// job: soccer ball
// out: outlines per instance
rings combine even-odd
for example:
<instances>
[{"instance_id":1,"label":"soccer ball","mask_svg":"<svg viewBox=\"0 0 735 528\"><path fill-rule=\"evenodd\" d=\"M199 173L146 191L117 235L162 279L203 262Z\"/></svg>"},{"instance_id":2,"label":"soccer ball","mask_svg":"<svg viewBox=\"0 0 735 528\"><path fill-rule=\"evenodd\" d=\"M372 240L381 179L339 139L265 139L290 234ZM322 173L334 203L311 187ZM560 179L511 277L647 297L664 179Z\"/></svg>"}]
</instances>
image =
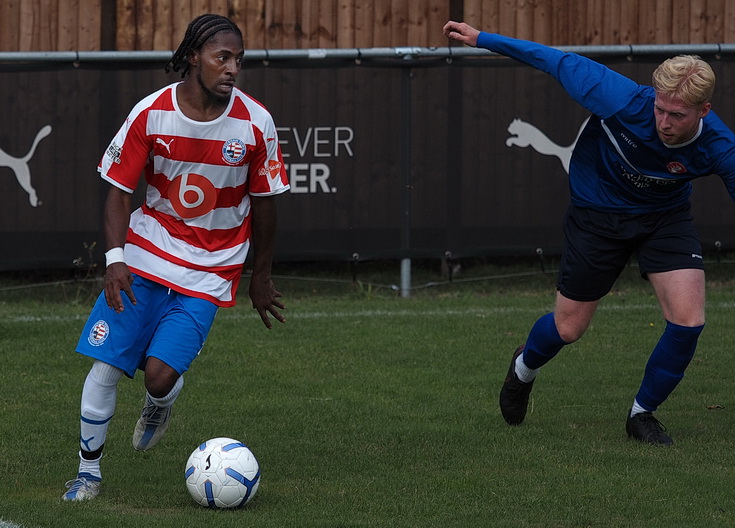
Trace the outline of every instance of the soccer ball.
<instances>
[{"instance_id":1,"label":"soccer ball","mask_svg":"<svg viewBox=\"0 0 735 528\"><path fill-rule=\"evenodd\" d=\"M243 506L251 500L257 491L260 480L260 471L258 462L251 450L243 443L233 439L221 437L205 441L192 452L187 462L185 472L186 486L193 499L200 505L211 508L234 508Z\"/></svg>"}]
</instances>

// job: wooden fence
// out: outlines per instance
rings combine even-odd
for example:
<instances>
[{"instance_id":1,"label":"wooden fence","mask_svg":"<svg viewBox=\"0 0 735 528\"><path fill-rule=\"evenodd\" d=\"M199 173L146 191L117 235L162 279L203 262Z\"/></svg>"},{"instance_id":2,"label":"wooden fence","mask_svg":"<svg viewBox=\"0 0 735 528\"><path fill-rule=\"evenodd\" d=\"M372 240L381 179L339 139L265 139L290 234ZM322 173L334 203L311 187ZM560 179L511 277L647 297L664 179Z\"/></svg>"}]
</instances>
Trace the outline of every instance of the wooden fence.
<instances>
[{"instance_id":1,"label":"wooden fence","mask_svg":"<svg viewBox=\"0 0 735 528\"><path fill-rule=\"evenodd\" d=\"M189 21L200 13L213 12L231 17L243 29L246 49L351 48L410 46L445 46L448 42L441 36L441 27L450 17L464 20L480 28L553 45L657 44L712 43L735 42L735 1L729 0L0 0L0 51L91 51L105 49L130 50L165 50L177 48Z\"/></svg>"}]
</instances>

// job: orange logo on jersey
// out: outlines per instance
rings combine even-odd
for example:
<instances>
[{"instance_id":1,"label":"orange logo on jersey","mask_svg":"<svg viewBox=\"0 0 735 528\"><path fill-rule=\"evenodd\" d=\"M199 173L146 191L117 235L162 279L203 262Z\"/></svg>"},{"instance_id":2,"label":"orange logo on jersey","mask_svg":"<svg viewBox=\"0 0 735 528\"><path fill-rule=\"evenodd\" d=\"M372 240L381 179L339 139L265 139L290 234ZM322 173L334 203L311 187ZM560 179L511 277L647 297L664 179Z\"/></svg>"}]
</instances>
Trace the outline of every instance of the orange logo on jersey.
<instances>
[{"instance_id":1,"label":"orange logo on jersey","mask_svg":"<svg viewBox=\"0 0 735 528\"><path fill-rule=\"evenodd\" d=\"M170 184L169 188L168 197L175 212L183 219L193 218L205 215L215 207L217 195L217 191L214 186L209 180L202 176L197 174L182 174L174 179Z\"/></svg>"},{"instance_id":2,"label":"orange logo on jersey","mask_svg":"<svg viewBox=\"0 0 735 528\"><path fill-rule=\"evenodd\" d=\"M279 161L269 160L267 168L263 166L259 171L259 175L263 176L267 174L271 180L275 180L280 176L282 165Z\"/></svg>"}]
</instances>

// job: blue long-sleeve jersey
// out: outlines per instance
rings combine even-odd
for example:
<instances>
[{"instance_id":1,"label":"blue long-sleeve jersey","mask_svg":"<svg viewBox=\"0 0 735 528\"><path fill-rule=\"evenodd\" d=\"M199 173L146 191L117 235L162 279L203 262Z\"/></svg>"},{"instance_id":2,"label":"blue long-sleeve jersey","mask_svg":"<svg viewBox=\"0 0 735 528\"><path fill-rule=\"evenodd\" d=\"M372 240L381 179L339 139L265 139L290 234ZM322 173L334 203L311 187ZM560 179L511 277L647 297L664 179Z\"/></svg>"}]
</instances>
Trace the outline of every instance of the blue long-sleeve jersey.
<instances>
[{"instance_id":1,"label":"blue long-sleeve jersey","mask_svg":"<svg viewBox=\"0 0 735 528\"><path fill-rule=\"evenodd\" d=\"M735 201L735 135L711 110L700 122L700 129L693 139L681 145L667 146L657 136L654 112L655 91L652 87L641 85L590 59L535 43L482 32L476 45L529 65L550 75L560 83L570 97L593 114L574 147L569 168L569 181L572 203L577 206L612 212L641 213L661 211L678 207L686 203L691 195L691 180L714 174L721 177L731 197Z\"/></svg>"}]
</instances>

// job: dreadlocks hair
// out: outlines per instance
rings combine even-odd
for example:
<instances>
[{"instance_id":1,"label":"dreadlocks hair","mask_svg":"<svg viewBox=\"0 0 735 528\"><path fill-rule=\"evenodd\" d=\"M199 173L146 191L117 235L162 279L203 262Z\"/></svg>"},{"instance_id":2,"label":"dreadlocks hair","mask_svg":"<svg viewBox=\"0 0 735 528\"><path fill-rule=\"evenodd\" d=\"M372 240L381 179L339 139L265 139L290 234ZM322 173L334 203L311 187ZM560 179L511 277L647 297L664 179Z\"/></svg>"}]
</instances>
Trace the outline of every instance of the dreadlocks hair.
<instances>
[{"instance_id":1,"label":"dreadlocks hair","mask_svg":"<svg viewBox=\"0 0 735 528\"><path fill-rule=\"evenodd\" d=\"M184 37L178 48L170 60L166 63L165 70L167 73L172 70L175 72L181 71L181 77L184 78L189 71L189 66L188 57L190 52L199 50L207 41L217 33L221 31L233 32L242 38L242 33L235 23L223 16L215 14L203 14L192 20L187 29Z\"/></svg>"}]
</instances>

